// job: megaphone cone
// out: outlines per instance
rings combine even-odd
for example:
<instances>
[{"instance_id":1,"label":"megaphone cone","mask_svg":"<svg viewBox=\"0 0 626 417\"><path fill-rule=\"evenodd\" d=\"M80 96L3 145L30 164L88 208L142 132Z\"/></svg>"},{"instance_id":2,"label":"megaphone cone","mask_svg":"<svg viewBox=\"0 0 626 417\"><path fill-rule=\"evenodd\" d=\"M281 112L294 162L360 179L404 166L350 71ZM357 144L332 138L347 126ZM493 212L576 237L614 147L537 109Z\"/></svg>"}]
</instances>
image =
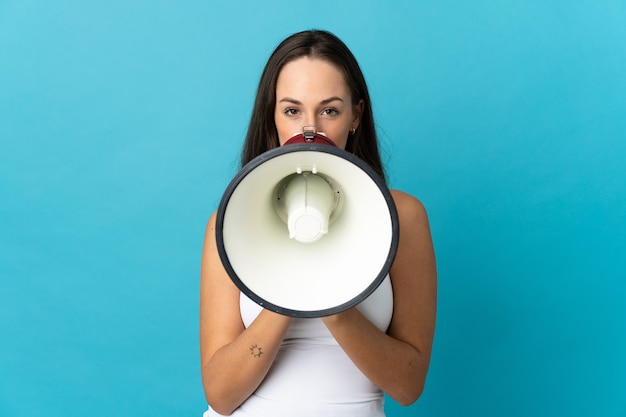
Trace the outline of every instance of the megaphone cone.
<instances>
[{"instance_id":1,"label":"megaphone cone","mask_svg":"<svg viewBox=\"0 0 626 417\"><path fill-rule=\"evenodd\" d=\"M264 153L245 165L228 186L219 204L216 221L216 237L219 256L230 278L243 293L258 304L270 310L293 317L319 317L341 312L360 303L376 289L388 274L398 246L398 218L391 194L382 180L369 165L350 153L333 146L306 141L276 148Z\"/></svg>"}]
</instances>

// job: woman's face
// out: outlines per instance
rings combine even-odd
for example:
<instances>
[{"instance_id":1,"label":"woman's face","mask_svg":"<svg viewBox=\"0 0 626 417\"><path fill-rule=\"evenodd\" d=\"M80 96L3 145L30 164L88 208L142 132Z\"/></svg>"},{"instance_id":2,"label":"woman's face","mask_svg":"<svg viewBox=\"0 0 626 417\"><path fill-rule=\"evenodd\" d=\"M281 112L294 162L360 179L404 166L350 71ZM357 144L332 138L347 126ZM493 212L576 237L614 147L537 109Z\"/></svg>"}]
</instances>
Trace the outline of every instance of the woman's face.
<instances>
[{"instance_id":1,"label":"woman's face","mask_svg":"<svg viewBox=\"0 0 626 417\"><path fill-rule=\"evenodd\" d=\"M293 136L303 132L303 126L314 125L317 132L323 134L334 142L340 149L345 149L349 133L358 127L363 107L362 99L356 106L352 104L351 94L342 72L329 62L320 59L303 57L286 64L281 71L277 80L276 93L275 122L281 146Z\"/></svg>"}]
</instances>

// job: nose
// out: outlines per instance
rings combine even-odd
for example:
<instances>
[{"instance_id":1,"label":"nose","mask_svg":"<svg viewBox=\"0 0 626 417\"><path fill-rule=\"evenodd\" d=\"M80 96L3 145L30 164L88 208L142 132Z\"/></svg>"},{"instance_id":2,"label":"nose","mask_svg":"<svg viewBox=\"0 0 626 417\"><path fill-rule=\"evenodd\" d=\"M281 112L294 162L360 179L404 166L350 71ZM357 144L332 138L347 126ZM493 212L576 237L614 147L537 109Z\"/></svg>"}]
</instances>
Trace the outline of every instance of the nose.
<instances>
[{"instance_id":1,"label":"nose","mask_svg":"<svg viewBox=\"0 0 626 417\"><path fill-rule=\"evenodd\" d=\"M313 127L317 133L325 133L324 126L324 122L316 115L313 115L306 117L304 121L306 123L302 126L313 126Z\"/></svg>"},{"instance_id":2,"label":"nose","mask_svg":"<svg viewBox=\"0 0 626 417\"><path fill-rule=\"evenodd\" d=\"M315 126L319 127L318 122L316 115L312 114L308 114L304 121L304 126Z\"/></svg>"}]
</instances>

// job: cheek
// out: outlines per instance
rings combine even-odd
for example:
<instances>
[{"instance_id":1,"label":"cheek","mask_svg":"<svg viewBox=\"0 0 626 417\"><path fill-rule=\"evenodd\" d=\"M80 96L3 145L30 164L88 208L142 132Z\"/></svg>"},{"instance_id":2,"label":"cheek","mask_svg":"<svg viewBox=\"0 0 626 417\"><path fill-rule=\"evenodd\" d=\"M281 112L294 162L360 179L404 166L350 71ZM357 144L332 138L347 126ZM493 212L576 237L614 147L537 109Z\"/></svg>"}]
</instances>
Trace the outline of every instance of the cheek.
<instances>
[{"instance_id":1,"label":"cheek","mask_svg":"<svg viewBox=\"0 0 626 417\"><path fill-rule=\"evenodd\" d=\"M284 137L289 135L286 132L290 129L287 125L284 120L281 120L280 114L275 114L274 121L276 129L278 134L279 143L281 146L290 138Z\"/></svg>"},{"instance_id":2,"label":"cheek","mask_svg":"<svg viewBox=\"0 0 626 417\"><path fill-rule=\"evenodd\" d=\"M337 147L343 150L345 150L347 145L347 138L336 142Z\"/></svg>"},{"instance_id":3,"label":"cheek","mask_svg":"<svg viewBox=\"0 0 626 417\"><path fill-rule=\"evenodd\" d=\"M335 139L334 139L338 147L345 149L347 142L349 139L349 133L350 127L349 125L347 126L343 126L339 128L335 131Z\"/></svg>"},{"instance_id":4,"label":"cheek","mask_svg":"<svg viewBox=\"0 0 626 417\"><path fill-rule=\"evenodd\" d=\"M347 144L348 138L348 133L342 130L343 131L337 132L334 136L334 138L330 138L334 141L338 148L345 150Z\"/></svg>"},{"instance_id":5,"label":"cheek","mask_svg":"<svg viewBox=\"0 0 626 417\"><path fill-rule=\"evenodd\" d=\"M302 133L302 129L298 130L298 128L290 126L280 126L282 127L277 126L279 145L282 146L290 139L294 136L300 133Z\"/></svg>"},{"instance_id":6,"label":"cheek","mask_svg":"<svg viewBox=\"0 0 626 417\"><path fill-rule=\"evenodd\" d=\"M290 139L293 135L292 129L288 126L276 124L278 136L280 146L281 146Z\"/></svg>"}]
</instances>

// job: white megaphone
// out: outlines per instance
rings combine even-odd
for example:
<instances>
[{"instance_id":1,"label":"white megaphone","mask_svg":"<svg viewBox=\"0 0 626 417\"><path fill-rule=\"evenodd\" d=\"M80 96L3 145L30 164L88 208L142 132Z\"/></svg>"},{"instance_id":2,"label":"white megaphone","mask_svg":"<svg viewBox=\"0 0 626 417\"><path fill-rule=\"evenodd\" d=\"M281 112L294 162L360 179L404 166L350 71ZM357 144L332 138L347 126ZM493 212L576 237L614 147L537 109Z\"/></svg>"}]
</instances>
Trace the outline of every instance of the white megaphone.
<instances>
[{"instance_id":1,"label":"white megaphone","mask_svg":"<svg viewBox=\"0 0 626 417\"><path fill-rule=\"evenodd\" d=\"M341 312L360 303L376 289L388 274L397 250L399 235L398 216L392 197L384 182L371 167L351 153L338 148L325 136L307 131L291 139L284 145L266 152L246 164L227 187L218 208L216 222L216 239L219 256L230 278L243 293L258 304L270 310L293 317L319 317Z\"/></svg>"}]
</instances>

